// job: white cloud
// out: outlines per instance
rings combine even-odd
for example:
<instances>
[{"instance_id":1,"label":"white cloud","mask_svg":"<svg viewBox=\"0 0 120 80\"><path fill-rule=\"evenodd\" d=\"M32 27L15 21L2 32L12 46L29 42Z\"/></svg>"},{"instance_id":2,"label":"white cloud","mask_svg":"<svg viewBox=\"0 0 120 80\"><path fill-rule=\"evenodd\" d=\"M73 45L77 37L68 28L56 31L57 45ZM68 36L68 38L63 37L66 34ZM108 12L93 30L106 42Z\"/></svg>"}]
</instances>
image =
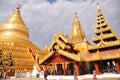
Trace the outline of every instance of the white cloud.
<instances>
[{"instance_id":1,"label":"white cloud","mask_svg":"<svg viewBox=\"0 0 120 80\"><path fill-rule=\"evenodd\" d=\"M94 0L56 0L56 2L51 3L46 0L25 0L22 2L21 0L21 13L24 20L29 29L30 33L30 40L38 46L40 47L38 48L42 48L47 44L49 45L53 39L54 35L54 33L56 33L59 31L63 32L65 35L68 34L70 35L73 21L74 17L74 12L76 11L78 14L79 19L85 31L86 35L86 36L91 43L91 38L94 34L93 32L95 28L96 16L96 1ZM118 0L101 0L100 5L101 8L108 22L117 33L120 34L119 29L118 30L120 23L120 13L118 10L120 1ZM0 8L1 12L0 14L0 18L2 21L0 20L0 23L3 23L4 20L7 19L10 14L12 14L14 8L17 2L14 2L14 0L11 1L15 3L7 3L4 1L2 1L2 7ZM7 6L3 5L5 4L9 5ZM7 12L9 13L5 14L3 14ZM8 9L11 8L12 6L12 9ZM6 8L7 10L7 11L5 10Z\"/></svg>"}]
</instances>

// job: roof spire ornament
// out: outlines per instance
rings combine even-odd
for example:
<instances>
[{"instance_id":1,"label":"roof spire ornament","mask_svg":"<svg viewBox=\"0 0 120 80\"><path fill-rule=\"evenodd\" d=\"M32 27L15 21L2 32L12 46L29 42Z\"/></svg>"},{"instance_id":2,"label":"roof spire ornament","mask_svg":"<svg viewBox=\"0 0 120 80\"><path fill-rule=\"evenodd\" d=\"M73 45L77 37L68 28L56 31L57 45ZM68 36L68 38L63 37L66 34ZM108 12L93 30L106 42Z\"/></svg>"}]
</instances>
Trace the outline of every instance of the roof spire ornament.
<instances>
[{"instance_id":1,"label":"roof spire ornament","mask_svg":"<svg viewBox=\"0 0 120 80\"><path fill-rule=\"evenodd\" d=\"M16 9L19 9L20 7L19 3L16 7Z\"/></svg>"},{"instance_id":2,"label":"roof spire ornament","mask_svg":"<svg viewBox=\"0 0 120 80\"><path fill-rule=\"evenodd\" d=\"M100 9L99 1L97 1L96 5L97 3L97 10L101 10Z\"/></svg>"},{"instance_id":3,"label":"roof spire ornament","mask_svg":"<svg viewBox=\"0 0 120 80\"><path fill-rule=\"evenodd\" d=\"M97 2L97 9L100 9L99 2Z\"/></svg>"},{"instance_id":4,"label":"roof spire ornament","mask_svg":"<svg viewBox=\"0 0 120 80\"><path fill-rule=\"evenodd\" d=\"M75 17L77 16L77 12L74 13Z\"/></svg>"},{"instance_id":5,"label":"roof spire ornament","mask_svg":"<svg viewBox=\"0 0 120 80\"><path fill-rule=\"evenodd\" d=\"M75 17L74 15L74 20L72 28L71 36L73 41L75 41L75 43L78 43L84 41L85 37L85 35L82 27L79 21L77 14L77 12L74 13Z\"/></svg>"},{"instance_id":6,"label":"roof spire ornament","mask_svg":"<svg viewBox=\"0 0 120 80\"><path fill-rule=\"evenodd\" d=\"M16 6L16 9L19 10L20 8L20 0L18 0L18 2Z\"/></svg>"},{"instance_id":7,"label":"roof spire ornament","mask_svg":"<svg viewBox=\"0 0 120 80\"><path fill-rule=\"evenodd\" d=\"M74 15L75 15L74 22L79 22L77 14L77 12L75 12Z\"/></svg>"}]
</instances>

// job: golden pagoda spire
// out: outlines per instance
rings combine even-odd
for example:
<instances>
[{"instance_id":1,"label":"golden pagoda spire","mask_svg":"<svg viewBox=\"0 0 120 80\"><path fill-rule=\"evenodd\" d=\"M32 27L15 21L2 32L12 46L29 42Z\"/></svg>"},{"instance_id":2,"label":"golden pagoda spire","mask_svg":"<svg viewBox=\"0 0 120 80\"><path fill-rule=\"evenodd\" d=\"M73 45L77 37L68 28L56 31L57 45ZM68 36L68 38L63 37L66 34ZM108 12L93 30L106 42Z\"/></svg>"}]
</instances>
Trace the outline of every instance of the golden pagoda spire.
<instances>
[{"instance_id":1,"label":"golden pagoda spire","mask_svg":"<svg viewBox=\"0 0 120 80\"><path fill-rule=\"evenodd\" d=\"M72 35L72 40L76 42L75 43L81 42L85 39L85 35L82 27L80 23L76 12L75 11L74 24L73 22L71 37Z\"/></svg>"},{"instance_id":2,"label":"golden pagoda spire","mask_svg":"<svg viewBox=\"0 0 120 80\"><path fill-rule=\"evenodd\" d=\"M92 38L93 42L97 43L95 44L106 44L110 42L111 40L113 42L117 40L116 34L115 33L110 26L104 16L104 15L101 10L98 2L97 3L97 19L96 26L96 30L94 31L97 36ZM111 38L111 36L112 36L112 37ZM106 46L107 45L105 45L105 46Z\"/></svg>"},{"instance_id":3,"label":"golden pagoda spire","mask_svg":"<svg viewBox=\"0 0 120 80\"><path fill-rule=\"evenodd\" d=\"M0 37L14 37L18 38L27 39L28 41L29 37L29 33L28 29L25 24L21 17L19 7L21 6L17 5L13 15L1 25L0 26L0 35L1 33Z\"/></svg>"}]
</instances>

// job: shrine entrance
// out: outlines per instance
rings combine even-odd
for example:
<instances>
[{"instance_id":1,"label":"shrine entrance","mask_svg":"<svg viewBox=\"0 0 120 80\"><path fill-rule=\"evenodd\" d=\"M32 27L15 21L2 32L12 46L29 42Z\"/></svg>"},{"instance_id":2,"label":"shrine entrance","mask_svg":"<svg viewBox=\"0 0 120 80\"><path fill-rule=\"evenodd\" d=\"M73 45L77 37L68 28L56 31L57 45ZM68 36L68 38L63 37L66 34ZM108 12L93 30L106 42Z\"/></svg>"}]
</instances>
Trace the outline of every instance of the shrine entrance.
<instances>
[{"instance_id":1,"label":"shrine entrance","mask_svg":"<svg viewBox=\"0 0 120 80\"><path fill-rule=\"evenodd\" d=\"M101 61L101 66L103 73L109 73L110 72L115 73L116 71L116 69L114 61L110 59L111 60L105 60Z\"/></svg>"},{"instance_id":2,"label":"shrine entrance","mask_svg":"<svg viewBox=\"0 0 120 80\"><path fill-rule=\"evenodd\" d=\"M74 73L74 63L69 63L67 64L66 75L73 75Z\"/></svg>"},{"instance_id":3,"label":"shrine entrance","mask_svg":"<svg viewBox=\"0 0 120 80\"><path fill-rule=\"evenodd\" d=\"M94 61L95 72L98 74L105 73L117 73L115 72L119 73L120 72L119 68L119 64L118 66L118 70L116 64L118 63L114 62L118 59L115 60L111 59L108 60L96 61Z\"/></svg>"},{"instance_id":4,"label":"shrine entrance","mask_svg":"<svg viewBox=\"0 0 120 80\"><path fill-rule=\"evenodd\" d=\"M56 75L63 75L63 69L62 64L58 63L57 65L56 63L57 70L56 71Z\"/></svg>"}]
</instances>

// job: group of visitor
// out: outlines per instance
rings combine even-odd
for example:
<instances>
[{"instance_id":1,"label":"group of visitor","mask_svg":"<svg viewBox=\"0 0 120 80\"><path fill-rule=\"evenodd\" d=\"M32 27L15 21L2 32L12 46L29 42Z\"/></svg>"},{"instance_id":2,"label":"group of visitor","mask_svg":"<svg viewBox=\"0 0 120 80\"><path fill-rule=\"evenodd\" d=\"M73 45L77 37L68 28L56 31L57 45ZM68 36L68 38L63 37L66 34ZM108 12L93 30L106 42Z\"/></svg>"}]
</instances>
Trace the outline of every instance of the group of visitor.
<instances>
[{"instance_id":1,"label":"group of visitor","mask_svg":"<svg viewBox=\"0 0 120 80\"><path fill-rule=\"evenodd\" d=\"M0 79L7 79L9 76L10 75L6 72L0 72Z\"/></svg>"}]
</instances>

